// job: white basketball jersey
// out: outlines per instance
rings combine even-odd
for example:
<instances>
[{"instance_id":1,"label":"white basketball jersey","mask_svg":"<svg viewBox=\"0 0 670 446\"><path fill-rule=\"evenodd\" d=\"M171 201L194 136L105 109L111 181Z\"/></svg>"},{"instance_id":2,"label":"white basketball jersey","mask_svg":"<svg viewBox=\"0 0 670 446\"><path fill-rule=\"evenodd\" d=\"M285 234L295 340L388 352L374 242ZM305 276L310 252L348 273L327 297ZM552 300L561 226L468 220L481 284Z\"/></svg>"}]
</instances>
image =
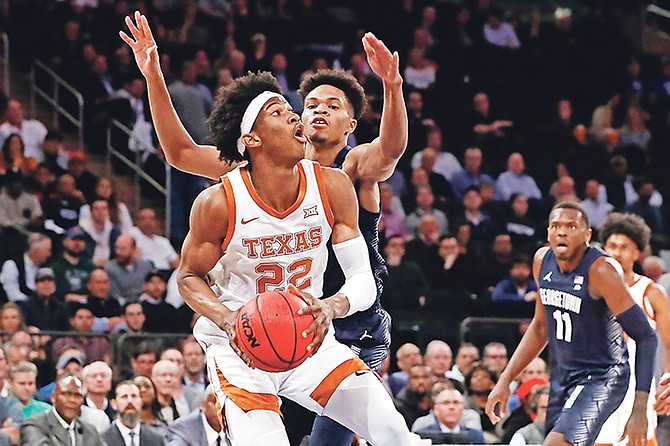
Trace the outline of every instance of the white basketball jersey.
<instances>
[{"instance_id":1,"label":"white basketball jersey","mask_svg":"<svg viewBox=\"0 0 670 446\"><path fill-rule=\"evenodd\" d=\"M327 243L331 236L333 219L321 173L321 168L318 163L302 159L296 167L299 173L299 194L294 204L284 212L278 212L265 204L254 189L249 172L243 165L221 178L227 196L229 212L228 230L222 246L224 254L219 261L224 270L217 278L217 285L221 291L220 299L231 310L236 310L258 293L276 290L286 290L289 283L317 298L322 297L323 276L328 260Z\"/></svg>"},{"instance_id":2,"label":"white basketball jersey","mask_svg":"<svg viewBox=\"0 0 670 446\"><path fill-rule=\"evenodd\" d=\"M630 379L628 389L623 401L619 407L608 419L603 426L596 440L597 444L612 444L614 445L625 444L617 442L623 433L625 425L631 414L635 397L635 388L636 384L635 375L635 366L636 344L632 338L626 336L630 368ZM629 288L629 292L635 303L642 308L652 328L656 331L656 324L653 309L645 296L650 286L654 283L650 278L635 273L634 282ZM647 406L648 428L647 438L650 439L654 438L657 422L656 414L653 407L655 402L655 379L652 383Z\"/></svg>"}]
</instances>

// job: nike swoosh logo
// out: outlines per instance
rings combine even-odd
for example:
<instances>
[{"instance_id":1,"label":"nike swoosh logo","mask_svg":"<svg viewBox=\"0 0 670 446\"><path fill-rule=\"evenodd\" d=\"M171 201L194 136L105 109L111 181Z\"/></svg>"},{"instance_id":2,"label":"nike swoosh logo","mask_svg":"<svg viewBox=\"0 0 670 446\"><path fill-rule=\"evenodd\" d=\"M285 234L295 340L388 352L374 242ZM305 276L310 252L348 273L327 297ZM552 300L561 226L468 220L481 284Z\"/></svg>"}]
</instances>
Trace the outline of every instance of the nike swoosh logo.
<instances>
[{"instance_id":1,"label":"nike swoosh logo","mask_svg":"<svg viewBox=\"0 0 670 446\"><path fill-rule=\"evenodd\" d=\"M244 225L245 225L260 218L261 217L256 217L246 220L244 218L241 220L241 224Z\"/></svg>"},{"instance_id":2,"label":"nike swoosh logo","mask_svg":"<svg viewBox=\"0 0 670 446\"><path fill-rule=\"evenodd\" d=\"M359 370L354 372L355 376L360 376L365 375L363 374L370 372L367 370Z\"/></svg>"}]
</instances>

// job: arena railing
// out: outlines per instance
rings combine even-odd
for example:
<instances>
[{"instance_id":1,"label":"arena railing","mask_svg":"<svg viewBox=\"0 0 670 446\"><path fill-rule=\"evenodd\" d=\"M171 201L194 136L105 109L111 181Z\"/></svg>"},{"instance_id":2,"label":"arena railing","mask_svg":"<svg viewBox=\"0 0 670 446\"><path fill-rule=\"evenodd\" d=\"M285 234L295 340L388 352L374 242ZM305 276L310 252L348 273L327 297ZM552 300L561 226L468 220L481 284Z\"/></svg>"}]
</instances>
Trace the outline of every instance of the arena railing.
<instances>
[{"instance_id":1,"label":"arena railing","mask_svg":"<svg viewBox=\"0 0 670 446\"><path fill-rule=\"evenodd\" d=\"M162 185L143 170L142 165L143 164L142 153L153 153L155 149L137 136L133 131L115 119L111 119L108 126L106 143L107 147L106 154L106 160L107 168L111 173L113 157L117 159L131 170L134 184L134 208L135 213L139 210L141 195L140 181L144 180L166 198L166 221L169 221L168 191L166 186ZM113 131L119 131L127 137L127 141L133 140L135 144L139 145L138 149L134 151L135 159L131 160L121 152L119 147L113 147L118 139L113 138ZM125 145L126 139L122 139Z\"/></svg>"},{"instance_id":2,"label":"arena railing","mask_svg":"<svg viewBox=\"0 0 670 446\"><path fill-rule=\"evenodd\" d=\"M487 343L492 341L501 342L509 348L515 348L521 338L530 319L524 318L481 317L466 317L460 324L460 338L461 344L468 342L478 345Z\"/></svg>"},{"instance_id":3,"label":"arena railing","mask_svg":"<svg viewBox=\"0 0 670 446\"><path fill-rule=\"evenodd\" d=\"M0 31L0 39L2 43L2 52L0 55L0 63L2 66L2 87L4 92L6 96L10 97L10 86L9 63L9 39L6 33Z\"/></svg>"},{"instance_id":4,"label":"arena railing","mask_svg":"<svg viewBox=\"0 0 670 446\"><path fill-rule=\"evenodd\" d=\"M39 60L35 60L32 66L30 74L30 100L31 114L35 117L36 107L35 98L38 96L49 104L52 110L52 129L60 128L59 121L59 117L64 118L77 129L78 139L78 149L82 150L84 146L83 142L84 104L84 100L82 94L78 91L44 63ZM76 116L66 109L61 104L61 95L68 94L72 96L77 104ZM45 86L42 87L43 82Z\"/></svg>"}]
</instances>

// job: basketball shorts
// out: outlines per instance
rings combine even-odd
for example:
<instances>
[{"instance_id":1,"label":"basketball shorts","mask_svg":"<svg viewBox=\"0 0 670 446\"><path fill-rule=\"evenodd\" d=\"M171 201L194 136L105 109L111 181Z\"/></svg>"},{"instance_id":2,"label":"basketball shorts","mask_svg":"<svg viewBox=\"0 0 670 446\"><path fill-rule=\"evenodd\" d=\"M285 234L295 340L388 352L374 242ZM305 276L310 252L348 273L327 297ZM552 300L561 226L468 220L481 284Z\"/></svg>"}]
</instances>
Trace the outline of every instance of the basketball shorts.
<instances>
[{"instance_id":1,"label":"basketball shorts","mask_svg":"<svg viewBox=\"0 0 670 446\"><path fill-rule=\"evenodd\" d=\"M546 428L547 432L555 432L563 434L565 440L575 446L590 445L594 443L606 420L620 405L625 397L629 382L630 374L627 364L613 366L597 374L587 375L577 380L564 380L552 378L550 386L550 396L547 414Z\"/></svg>"},{"instance_id":2,"label":"basketball shorts","mask_svg":"<svg viewBox=\"0 0 670 446\"><path fill-rule=\"evenodd\" d=\"M320 414L341 382L351 374L369 372L369 368L357 357L351 349L336 341L333 334L332 325L318 351L294 369L285 372L273 373L249 368L230 346L226 333L205 317L200 317L193 328L194 335L206 353L209 378L214 387L218 402L222 407L226 398L230 398L239 408L246 412L253 410L268 410L280 413L280 396L288 398L316 413Z\"/></svg>"}]
</instances>

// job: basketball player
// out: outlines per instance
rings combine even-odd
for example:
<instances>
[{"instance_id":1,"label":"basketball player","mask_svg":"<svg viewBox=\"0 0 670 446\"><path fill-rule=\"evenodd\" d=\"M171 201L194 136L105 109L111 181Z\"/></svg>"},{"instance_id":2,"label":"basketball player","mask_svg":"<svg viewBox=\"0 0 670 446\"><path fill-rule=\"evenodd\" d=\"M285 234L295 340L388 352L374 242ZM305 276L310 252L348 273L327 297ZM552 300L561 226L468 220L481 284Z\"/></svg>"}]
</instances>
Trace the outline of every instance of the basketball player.
<instances>
[{"instance_id":1,"label":"basketball player","mask_svg":"<svg viewBox=\"0 0 670 446\"><path fill-rule=\"evenodd\" d=\"M233 444L289 445L279 410L279 395L284 396L315 412L324 414L380 445L410 445L410 436L383 385L364 363L348 348L334 339L333 330L327 330L331 321L368 308L375 300L375 288L365 242L357 226L357 207L354 189L345 174L304 159L305 138L299 117L279 93L279 85L268 72L241 77L219 95L209 121L212 138L225 161L249 161L222 178L222 182L203 191L194 202L190 219L190 230L184 242L178 280L180 293L192 308L203 315L194 326L194 335L206 351L209 369ZM257 293L286 287L295 293L297 289L310 306L300 312L313 314L315 321L306 332L315 332L315 340L307 347L314 352L303 364L288 372L270 373L251 368L251 360L241 353L235 342L236 336L254 336L248 333L234 333L234 322L240 306ZM313 299L321 295L329 238L346 278L344 285L336 294L325 299ZM219 261L223 266L223 294L219 300L203 278ZM142 31L130 27L131 33L136 36Z\"/></svg>"},{"instance_id":2,"label":"basketball player","mask_svg":"<svg viewBox=\"0 0 670 446\"><path fill-rule=\"evenodd\" d=\"M383 259L378 250L378 224L380 215L378 183L390 177L407 144L408 122L404 100L397 52L392 54L380 40L368 32L362 40L371 69L382 79L384 90L384 103L380 128L380 136L370 143L358 145L354 148L347 146L347 138L354 130L366 107L365 93L353 76L341 70L329 70L321 71L304 80L300 88L305 104L302 116L308 139L306 157L323 165L343 169L356 186L359 203L359 226L366 240L377 288L376 302L365 311L334 321L336 339L352 348L371 369L378 372L389 351L390 343L390 316L381 306L380 298L387 273ZM216 180L235 166L221 162L216 147L196 145L182 126L173 108L160 68L156 45L147 27L147 32L134 41L120 34L133 50L139 67L147 80L149 99L156 130L168 162L179 169ZM310 440L312 446L327 444L331 446L350 445L354 434L324 419L317 419ZM324 286L324 295L331 295L344 284L344 277L331 251Z\"/></svg>"},{"instance_id":3,"label":"basketball player","mask_svg":"<svg viewBox=\"0 0 670 446\"><path fill-rule=\"evenodd\" d=\"M623 331L636 341L637 346L635 366L635 394L632 412L624 430L631 446L647 445L647 423L646 410L653 373L657 339L642 310L632 299L622 278L621 266L597 248L588 246L591 236L588 218L581 206L563 201L552 208L548 223L548 247L539 248L534 259L534 275L540 290L540 298L536 302L535 314L527 330L487 401L486 412L495 424L500 420L510 394L508 385L544 348L548 342L554 365L551 378L551 391L546 426L548 434L543 445L592 445L605 421L623 401L629 381L630 371Z\"/></svg>"},{"instance_id":4,"label":"basketball player","mask_svg":"<svg viewBox=\"0 0 670 446\"><path fill-rule=\"evenodd\" d=\"M651 231L642 218L634 214L610 213L598 232L605 251L620 263L624 273L624 280L629 287L629 291L637 305L642 308L651 326L657 330L666 352L670 352L670 312L665 291L648 277L635 273L633 268L641 253L648 245ZM623 402L607 420L596 440L596 444L612 445L620 441L627 420L631 414L635 393L634 376L631 376L631 382ZM648 421L647 440L655 445L655 430L657 422L657 414L654 408L654 397L650 395L647 411ZM627 342L631 367L635 365L635 342L630 339ZM664 369L670 371L670 353L664 356ZM667 402L659 402L662 416L667 410Z\"/></svg>"}]
</instances>

